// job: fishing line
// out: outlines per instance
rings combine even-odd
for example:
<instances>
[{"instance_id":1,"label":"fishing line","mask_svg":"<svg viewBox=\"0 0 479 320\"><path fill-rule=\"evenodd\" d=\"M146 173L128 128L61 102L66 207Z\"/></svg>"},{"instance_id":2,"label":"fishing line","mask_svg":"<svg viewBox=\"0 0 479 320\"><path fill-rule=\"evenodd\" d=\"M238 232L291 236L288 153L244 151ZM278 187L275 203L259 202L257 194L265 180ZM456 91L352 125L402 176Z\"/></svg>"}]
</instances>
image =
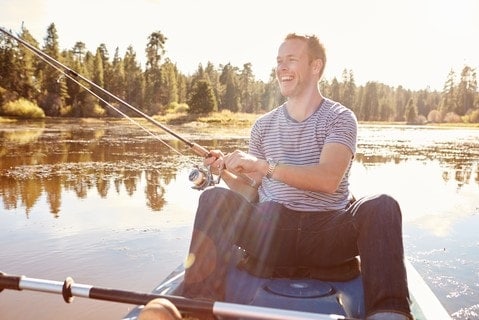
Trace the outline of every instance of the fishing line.
<instances>
[{"instance_id":1,"label":"fishing line","mask_svg":"<svg viewBox=\"0 0 479 320\"><path fill-rule=\"evenodd\" d=\"M94 96L98 99L103 102L109 107L118 113L143 130L154 138L162 143L170 149L182 156L185 156L181 152L171 146L163 140L157 135L141 124L114 106L103 98L98 95L93 91L74 78L74 77L64 72L52 63L43 58L39 56L41 59L62 73L62 74L57 80L59 83L65 76L74 82Z\"/></svg>"},{"instance_id":2,"label":"fishing line","mask_svg":"<svg viewBox=\"0 0 479 320\"><path fill-rule=\"evenodd\" d=\"M108 106L123 116L175 152L183 156L182 153L168 144L148 129L133 119L101 97L92 90L93 88L104 94L124 106L135 112L150 122L173 136L187 145L198 155L206 158L211 156L209 150L199 145L184 138L148 115L86 78L61 63L40 50L26 41L16 36L0 27L0 31L22 44L44 61L70 79L79 85ZM202 190L208 186L212 186L220 182L220 174L217 180L213 177L210 166L203 168L197 165L190 174L188 179L196 185L192 188ZM238 173L238 177L242 178L248 185L252 185L253 179L244 174ZM78 78L89 85L90 89L76 79ZM61 81L62 76L60 76L57 82Z\"/></svg>"},{"instance_id":3,"label":"fishing line","mask_svg":"<svg viewBox=\"0 0 479 320\"><path fill-rule=\"evenodd\" d=\"M98 99L103 102L109 107L118 113L143 130L151 136L178 154L184 156L180 151L174 148L163 140L157 135L126 114L97 94L91 89L76 79L78 77L101 91L111 97L115 97L117 101L139 113L146 118L148 116L115 96L108 92L102 88L73 71L54 59L20 38L16 37L2 28L0 30L28 48L31 51L39 58L61 73L56 82L59 83L66 77L84 89Z\"/></svg>"},{"instance_id":4,"label":"fishing line","mask_svg":"<svg viewBox=\"0 0 479 320\"><path fill-rule=\"evenodd\" d=\"M48 55L26 41L16 36L0 27L0 31L22 44L35 54L43 59L48 61L55 66L55 68L64 74L77 78L88 84L93 88L99 91L124 106L135 112L142 117L168 133L189 146L196 154L205 157L210 157L209 150L199 145L184 138L166 126L162 124L140 110L134 107L125 101L119 98L95 83L79 74Z\"/></svg>"}]
</instances>

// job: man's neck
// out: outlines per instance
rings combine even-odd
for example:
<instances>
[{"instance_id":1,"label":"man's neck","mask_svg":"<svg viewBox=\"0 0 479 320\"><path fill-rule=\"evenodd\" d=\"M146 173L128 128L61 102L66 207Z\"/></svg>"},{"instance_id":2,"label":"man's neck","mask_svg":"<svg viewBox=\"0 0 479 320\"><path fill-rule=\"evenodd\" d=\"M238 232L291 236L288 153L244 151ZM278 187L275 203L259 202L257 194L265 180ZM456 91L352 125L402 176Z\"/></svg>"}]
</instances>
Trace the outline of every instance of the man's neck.
<instances>
[{"instance_id":1,"label":"man's neck","mask_svg":"<svg viewBox=\"0 0 479 320\"><path fill-rule=\"evenodd\" d=\"M316 90L315 92L309 95L304 95L300 97L289 97L286 106L289 116L299 122L303 121L312 115L320 106L323 99L324 99L320 92Z\"/></svg>"}]
</instances>

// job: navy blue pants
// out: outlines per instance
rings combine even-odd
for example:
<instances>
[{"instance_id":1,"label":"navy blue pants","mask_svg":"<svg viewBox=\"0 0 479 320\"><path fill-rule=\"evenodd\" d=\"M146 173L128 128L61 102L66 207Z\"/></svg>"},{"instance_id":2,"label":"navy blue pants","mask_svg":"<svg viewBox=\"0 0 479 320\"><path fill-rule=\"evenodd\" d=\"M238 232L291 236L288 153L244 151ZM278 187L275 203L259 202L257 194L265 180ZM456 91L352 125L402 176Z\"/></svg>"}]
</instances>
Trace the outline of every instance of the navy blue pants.
<instances>
[{"instance_id":1,"label":"navy blue pants","mask_svg":"<svg viewBox=\"0 0 479 320\"><path fill-rule=\"evenodd\" d=\"M185 277L184 295L188 297L204 298L219 301L224 299L225 281L226 273L233 244L238 245L261 261L283 266L293 265L326 267L341 264L360 254L366 313L371 314L378 311L397 311L410 315L410 310L402 238L402 220L400 207L394 199L386 195L378 195L359 199L343 210L326 212L301 212L288 209L276 202L268 202L253 204L240 195L228 189L215 187L204 191L200 197L190 248L190 252Z\"/></svg>"}]
</instances>

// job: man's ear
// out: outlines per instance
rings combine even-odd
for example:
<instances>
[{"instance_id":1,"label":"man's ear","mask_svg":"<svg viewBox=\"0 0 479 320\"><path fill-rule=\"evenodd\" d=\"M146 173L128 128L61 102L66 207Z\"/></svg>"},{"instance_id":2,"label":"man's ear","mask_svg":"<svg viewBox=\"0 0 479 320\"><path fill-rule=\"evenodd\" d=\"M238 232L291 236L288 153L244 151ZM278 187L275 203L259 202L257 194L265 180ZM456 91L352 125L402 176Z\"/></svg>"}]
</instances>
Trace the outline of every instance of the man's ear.
<instances>
[{"instance_id":1,"label":"man's ear","mask_svg":"<svg viewBox=\"0 0 479 320\"><path fill-rule=\"evenodd\" d=\"M313 72L318 74L321 73L321 72L323 68L323 63L322 59L318 59L320 58L316 59L312 62L313 64Z\"/></svg>"}]
</instances>

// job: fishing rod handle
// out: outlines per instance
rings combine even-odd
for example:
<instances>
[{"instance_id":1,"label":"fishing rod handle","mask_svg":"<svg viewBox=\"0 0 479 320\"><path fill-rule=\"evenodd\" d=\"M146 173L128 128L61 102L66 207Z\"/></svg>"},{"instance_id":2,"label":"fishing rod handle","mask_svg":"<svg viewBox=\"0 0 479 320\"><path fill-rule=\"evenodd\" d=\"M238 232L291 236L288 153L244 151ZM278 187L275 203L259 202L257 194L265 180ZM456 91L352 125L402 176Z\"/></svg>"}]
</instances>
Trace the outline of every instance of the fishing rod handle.
<instances>
[{"instance_id":1,"label":"fishing rod handle","mask_svg":"<svg viewBox=\"0 0 479 320\"><path fill-rule=\"evenodd\" d=\"M193 151L198 155L203 157L206 158L210 156L210 151L204 147L196 143L192 142L190 142L190 146Z\"/></svg>"}]
</instances>

